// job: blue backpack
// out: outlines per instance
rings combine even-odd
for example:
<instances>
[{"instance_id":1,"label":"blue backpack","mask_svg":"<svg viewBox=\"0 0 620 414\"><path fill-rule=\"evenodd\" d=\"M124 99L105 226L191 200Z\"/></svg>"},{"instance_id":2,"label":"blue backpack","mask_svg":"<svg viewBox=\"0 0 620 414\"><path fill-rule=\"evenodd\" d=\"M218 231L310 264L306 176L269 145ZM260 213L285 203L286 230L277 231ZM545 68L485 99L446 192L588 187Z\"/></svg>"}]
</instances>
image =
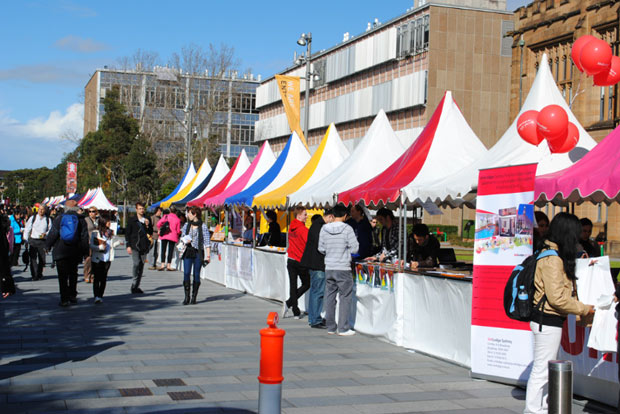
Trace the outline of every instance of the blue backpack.
<instances>
[{"instance_id":1,"label":"blue backpack","mask_svg":"<svg viewBox=\"0 0 620 414\"><path fill-rule=\"evenodd\" d=\"M533 303L535 291L534 281L537 261L545 257L554 256L558 256L557 251L549 249L539 253L537 252L527 258L520 264L514 268L505 286L503 303L505 312L509 318L525 322L531 321L533 308L539 308L542 313L546 297L545 295L537 305Z\"/></svg>"},{"instance_id":2,"label":"blue backpack","mask_svg":"<svg viewBox=\"0 0 620 414\"><path fill-rule=\"evenodd\" d=\"M78 228L79 220L76 214L63 214L61 219L59 231L61 240L68 244L75 244L78 240Z\"/></svg>"}]
</instances>

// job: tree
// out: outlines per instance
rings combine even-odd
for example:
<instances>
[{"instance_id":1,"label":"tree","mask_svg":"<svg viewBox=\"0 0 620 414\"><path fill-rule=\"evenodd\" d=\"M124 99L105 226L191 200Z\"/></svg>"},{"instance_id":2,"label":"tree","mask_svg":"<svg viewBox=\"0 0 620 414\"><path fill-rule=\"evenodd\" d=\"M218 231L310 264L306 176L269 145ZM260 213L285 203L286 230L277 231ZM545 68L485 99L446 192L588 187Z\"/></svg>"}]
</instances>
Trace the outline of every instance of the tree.
<instances>
[{"instance_id":1,"label":"tree","mask_svg":"<svg viewBox=\"0 0 620 414\"><path fill-rule=\"evenodd\" d=\"M127 201L150 200L156 195L159 184L158 172L155 161L156 157L149 142L140 136L138 121L129 115L124 105L120 102L118 88L112 88L106 95L104 99L104 114L97 131L87 134L82 140L77 150L79 158L78 173L78 182L81 189L85 190L90 187L101 186L108 191L108 194L122 200L126 211Z\"/></svg>"}]
</instances>

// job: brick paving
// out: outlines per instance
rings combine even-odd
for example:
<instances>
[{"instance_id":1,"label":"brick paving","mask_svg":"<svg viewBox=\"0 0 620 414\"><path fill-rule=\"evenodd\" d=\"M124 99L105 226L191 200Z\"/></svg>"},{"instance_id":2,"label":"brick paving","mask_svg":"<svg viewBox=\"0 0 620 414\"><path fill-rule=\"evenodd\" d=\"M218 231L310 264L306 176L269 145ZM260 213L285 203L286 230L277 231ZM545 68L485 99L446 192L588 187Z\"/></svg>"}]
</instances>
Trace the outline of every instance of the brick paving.
<instances>
[{"instance_id":1,"label":"brick paving","mask_svg":"<svg viewBox=\"0 0 620 414\"><path fill-rule=\"evenodd\" d=\"M93 305L92 285L79 282L79 304L60 309L55 269L45 268L43 281L31 282L28 272L16 273L19 294L0 302L0 413L251 413L257 411L258 388L259 330L264 327L268 312L280 310L280 304L263 300L208 282L202 284L197 305L182 306L181 272L146 271L142 287L146 294L138 296L129 294L131 261L120 248L112 265L103 304ZM288 414L323 413L453 413L457 414L518 413L523 411L524 390L510 386L471 379L467 369L397 347L363 335L348 337L328 336L324 330L309 329L306 320L286 319L279 324L286 330L282 411ZM573 412L614 412L610 408L583 401L574 404Z\"/></svg>"}]
</instances>

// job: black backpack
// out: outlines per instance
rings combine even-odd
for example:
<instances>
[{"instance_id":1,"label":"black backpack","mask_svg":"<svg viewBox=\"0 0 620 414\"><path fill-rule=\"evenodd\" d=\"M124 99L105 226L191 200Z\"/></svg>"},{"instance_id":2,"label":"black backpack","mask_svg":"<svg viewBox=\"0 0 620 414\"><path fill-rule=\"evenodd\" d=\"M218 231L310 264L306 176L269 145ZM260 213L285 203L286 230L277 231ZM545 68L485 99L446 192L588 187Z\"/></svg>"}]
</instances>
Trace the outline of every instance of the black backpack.
<instances>
[{"instance_id":1,"label":"black backpack","mask_svg":"<svg viewBox=\"0 0 620 414\"><path fill-rule=\"evenodd\" d=\"M535 291L534 281L537 262L540 259L551 256L558 256L557 251L549 249L534 254L528 257L520 264L514 268L506 284L504 291L504 309L507 316L512 319L525 322L531 321L533 308L541 308L541 312L547 297L545 295L537 305L533 303Z\"/></svg>"}]
</instances>

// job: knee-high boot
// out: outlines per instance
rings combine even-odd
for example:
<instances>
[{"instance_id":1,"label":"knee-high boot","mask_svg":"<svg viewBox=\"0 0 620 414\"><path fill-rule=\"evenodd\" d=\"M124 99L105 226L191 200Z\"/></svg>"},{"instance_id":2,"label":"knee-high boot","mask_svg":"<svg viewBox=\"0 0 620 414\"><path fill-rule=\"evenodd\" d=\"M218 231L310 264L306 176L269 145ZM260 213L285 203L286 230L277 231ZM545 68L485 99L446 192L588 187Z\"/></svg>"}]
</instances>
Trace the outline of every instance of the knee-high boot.
<instances>
[{"instance_id":1,"label":"knee-high boot","mask_svg":"<svg viewBox=\"0 0 620 414\"><path fill-rule=\"evenodd\" d=\"M196 304L197 296L200 284L200 282L193 282L193 288L191 300L191 304Z\"/></svg>"},{"instance_id":2,"label":"knee-high boot","mask_svg":"<svg viewBox=\"0 0 620 414\"><path fill-rule=\"evenodd\" d=\"M185 305L189 304L190 300L190 282L183 282L184 292L185 295L184 300L181 304Z\"/></svg>"}]
</instances>

